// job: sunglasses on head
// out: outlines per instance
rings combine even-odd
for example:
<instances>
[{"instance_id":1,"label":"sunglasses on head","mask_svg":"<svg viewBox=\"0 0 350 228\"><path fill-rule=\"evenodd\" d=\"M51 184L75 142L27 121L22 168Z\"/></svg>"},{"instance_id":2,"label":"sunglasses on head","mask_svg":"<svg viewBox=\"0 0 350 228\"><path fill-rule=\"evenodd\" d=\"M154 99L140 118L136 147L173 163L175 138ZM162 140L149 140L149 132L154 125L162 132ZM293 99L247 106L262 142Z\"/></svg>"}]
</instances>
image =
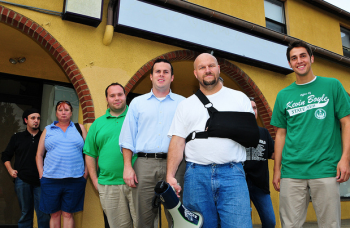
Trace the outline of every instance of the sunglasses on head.
<instances>
[{"instance_id":1,"label":"sunglasses on head","mask_svg":"<svg viewBox=\"0 0 350 228\"><path fill-rule=\"evenodd\" d=\"M56 105L56 111L57 109L60 105L60 104L64 103L68 105L69 106L70 106L72 112L72 106L70 102L68 101L62 100L64 101L58 101Z\"/></svg>"},{"instance_id":2,"label":"sunglasses on head","mask_svg":"<svg viewBox=\"0 0 350 228\"><path fill-rule=\"evenodd\" d=\"M71 103L68 101L58 101L56 105L57 106L61 104L61 103L65 103L71 106Z\"/></svg>"}]
</instances>

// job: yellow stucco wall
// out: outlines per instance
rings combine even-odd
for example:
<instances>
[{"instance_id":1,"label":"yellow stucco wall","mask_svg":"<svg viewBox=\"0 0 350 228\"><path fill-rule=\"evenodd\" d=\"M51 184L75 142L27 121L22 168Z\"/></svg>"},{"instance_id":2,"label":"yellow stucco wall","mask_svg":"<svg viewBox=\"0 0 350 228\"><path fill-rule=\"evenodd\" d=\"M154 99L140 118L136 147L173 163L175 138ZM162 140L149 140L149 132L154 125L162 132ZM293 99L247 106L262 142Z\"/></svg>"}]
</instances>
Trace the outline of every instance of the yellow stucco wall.
<instances>
[{"instance_id":1,"label":"yellow stucco wall","mask_svg":"<svg viewBox=\"0 0 350 228\"><path fill-rule=\"evenodd\" d=\"M180 50L181 48L176 47L118 33L114 33L113 41L110 46L103 46L102 41L105 23L105 14L108 1L105 1L103 21L98 28L91 27L63 20L59 17L40 13L5 4L3 5L28 17L44 27L49 33L55 37L69 53L81 71L89 87L94 104L96 118L104 114L106 109L104 90L106 86L115 81L125 84L136 71L144 64L157 56L171 51ZM340 54L342 53L340 35L339 24L350 25L350 23L331 14L326 13L300 0L286 0L286 16L289 35L302 39L315 45L320 46ZM265 22L263 0L248 0L244 1L236 0L228 1L192 0L191 2L264 26ZM287 75L280 74L236 62L231 62L243 70L257 85L264 95L272 109L278 92L295 81L294 73ZM84 212L76 214L77 227L92 228L103 226L103 221L101 208L97 194L89 180L86 191ZM350 92L350 79L349 68L317 57L313 69L315 74L327 77L334 77L339 79L347 91ZM12 2L57 11L62 11L64 1L46 1L38 0L29 2L24 0L13 0ZM271 193L276 216L277 224L279 224L278 205L278 193L272 188ZM342 218L350 218L349 202L342 202ZM312 221L316 220L313 210L309 210L307 220ZM253 210L253 223L259 223L259 218L255 210ZM272 180L273 162L269 162L270 172L270 180ZM66 81L66 78L54 78L58 81ZM43 75L39 78L51 79ZM81 115L78 122L82 122ZM84 127L89 128L90 124Z\"/></svg>"},{"instance_id":2,"label":"yellow stucco wall","mask_svg":"<svg viewBox=\"0 0 350 228\"><path fill-rule=\"evenodd\" d=\"M105 113L106 104L104 94L104 88L111 83L117 81L122 84L126 84L130 78L141 66L157 56L168 52L182 49L180 48L122 34L114 33L114 37L110 46L103 46L102 41L106 22L104 14L102 23L96 28L62 20L61 17L44 14L14 6L3 4L5 6L28 17L44 27L69 53L79 68L90 89L94 101L99 101L94 103L97 118ZM30 2L17 0L19 1L12 1L19 4L30 5L41 8L57 11L62 11L63 5L63 1L56 1L51 5L44 1L34 1ZM105 1L104 8L106 14L108 1ZM41 67L39 65L32 67Z\"/></svg>"},{"instance_id":3,"label":"yellow stucco wall","mask_svg":"<svg viewBox=\"0 0 350 228\"><path fill-rule=\"evenodd\" d=\"M8 73L14 75L24 76L38 78L44 78L48 80L58 81L63 82L69 82L68 78L60 67L52 58L50 54L45 50L30 37L26 36L21 32L8 25L0 23L0 65L1 73ZM12 64L9 63L9 58L17 58L19 57L25 57L26 61L24 63Z\"/></svg>"},{"instance_id":4,"label":"yellow stucco wall","mask_svg":"<svg viewBox=\"0 0 350 228\"><path fill-rule=\"evenodd\" d=\"M315 6L307 3L301 0L287 0L285 3L285 7L287 26L288 35L301 39L312 44L323 48L342 55L343 53L342 49L342 45L340 33L340 25L350 27L350 22L338 17Z\"/></svg>"}]
</instances>

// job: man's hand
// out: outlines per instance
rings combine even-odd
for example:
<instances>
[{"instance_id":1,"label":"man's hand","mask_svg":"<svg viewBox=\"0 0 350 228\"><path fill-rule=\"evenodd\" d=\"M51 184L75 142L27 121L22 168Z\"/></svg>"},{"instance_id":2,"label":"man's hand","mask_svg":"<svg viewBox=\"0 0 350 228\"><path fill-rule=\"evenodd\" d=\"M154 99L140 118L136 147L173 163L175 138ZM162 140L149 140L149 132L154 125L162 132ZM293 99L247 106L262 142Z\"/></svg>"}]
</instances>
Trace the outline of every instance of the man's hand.
<instances>
[{"instance_id":1,"label":"man's hand","mask_svg":"<svg viewBox=\"0 0 350 228\"><path fill-rule=\"evenodd\" d=\"M275 190L279 192L280 190L281 169L282 156L282 152L285 144L285 140L287 132L287 130L283 128L277 128L276 138L275 138L274 157L274 171L273 182L272 182L275 189Z\"/></svg>"},{"instance_id":2,"label":"man's hand","mask_svg":"<svg viewBox=\"0 0 350 228\"><path fill-rule=\"evenodd\" d=\"M131 187L135 188L136 187L136 183L138 183L135 171L134 170L132 167L128 167L124 166L123 178L126 184Z\"/></svg>"},{"instance_id":3,"label":"man's hand","mask_svg":"<svg viewBox=\"0 0 350 228\"><path fill-rule=\"evenodd\" d=\"M176 173L179 166L182 160L186 142L185 143L185 138L183 138L179 136L173 135L170 142L169 147L167 161L167 172L166 179L169 184L174 188L176 194L180 199L181 185L180 187L175 177Z\"/></svg>"},{"instance_id":4,"label":"man's hand","mask_svg":"<svg viewBox=\"0 0 350 228\"><path fill-rule=\"evenodd\" d=\"M98 179L97 178L93 180L92 181L92 182L94 186L98 193Z\"/></svg>"},{"instance_id":5,"label":"man's hand","mask_svg":"<svg viewBox=\"0 0 350 228\"><path fill-rule=\"evenodd\" d=\"M339 183L345 182L349 179L350 173L350 168L348 159L343 159L343 158L338 162L337 169L337 174L336 178Z\"/></svg>"},{"instance_id":6,"label":"man's hand","mask_svg":"<svg viewBox=\"0 0 350 228\"><path fill-rule=\"evenodd\" d=\"M85 169L85 173L83 175L84 178L87 179L89 175L88 171L86 170L88 169Z\"/></svg>"},{"instance_id":7,"label":"man's hand","mask_svg":"<svg viewBox=\"0 0 350 228\"><path fill-rule=\"evenodd\" d=\"M274 170L273 181L273 185L275 190L279 192L280 190L280 178L281 174L280 170Z\"/></svg>"},{"instance_id":8,"label":"man's hand","mask_svg":"<svg viewBox=\"0 0 350 228\"><path fill-rule=\"evenodd\" d=\"M17 178L18 171L13 169L9 170L8 171L11 177L16 178Z\"/></svg>"},{"instance_id":9,"label":"man's hand","mask_svg":"<svg viewBox=\"0 0 350 228\"><path fill-rule=\"evenodd\" d=\"M167 177L167 181L169 185L173 187L178 198L180 198L181 187L178 183L176 179L173 177Z\"/></svg>"}]
</instances>

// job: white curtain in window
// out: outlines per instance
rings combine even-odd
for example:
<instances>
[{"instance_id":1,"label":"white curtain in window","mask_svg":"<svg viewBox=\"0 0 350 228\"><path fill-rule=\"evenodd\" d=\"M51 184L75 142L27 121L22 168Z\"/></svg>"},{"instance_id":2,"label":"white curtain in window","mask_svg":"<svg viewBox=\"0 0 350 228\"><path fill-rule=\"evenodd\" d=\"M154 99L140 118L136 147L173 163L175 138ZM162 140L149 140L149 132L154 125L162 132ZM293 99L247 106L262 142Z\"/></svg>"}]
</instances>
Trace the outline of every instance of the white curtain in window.
<instances>
[{"instance_id":1,"label":"white curtain in window","mask_svg":"<svg viewBox=\"0 0 350 228\"><path fill-rule=\"evenodd\" d=\"M270 19L284 24L285 23L283 9L283 4L284 3L272 1L266 0L264 2L265 13L265 17L269 18Z\"/></svg>"},{"instance_id":2,"label":"white curtain in window","mask_svg":"<svg viewBox=\"0 0 350 228\"><path fill-rule=\"evenodd\" d=\"M346 29L342 28L341 29L341 33L342 45L348 48L350 48L350 31Z\"/></svg>"}]
</instances>

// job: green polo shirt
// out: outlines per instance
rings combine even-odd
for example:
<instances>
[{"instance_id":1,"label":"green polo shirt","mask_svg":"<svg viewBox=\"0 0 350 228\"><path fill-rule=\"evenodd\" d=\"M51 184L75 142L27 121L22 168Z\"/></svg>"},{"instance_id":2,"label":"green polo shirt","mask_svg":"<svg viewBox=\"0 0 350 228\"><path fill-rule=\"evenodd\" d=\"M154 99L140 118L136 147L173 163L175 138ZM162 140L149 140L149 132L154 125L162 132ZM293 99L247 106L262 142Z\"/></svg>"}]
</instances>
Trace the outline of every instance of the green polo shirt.
<instances>
[{"instance_id":1,"label":"green polo shirt","mask_svg":"<svg viewBox=\"0 0 350 228\"><path fill-rule=\"evenodd\" d=\"M107 110L105 115L102 116L95 120L91 126L88 132L83 150L86 155L96 158L98 157L98 163L100 171L98 179L98 183L102 185L120 185L125 184L123 177L123 172L124 168L123 157L119 145L119 137L120 133L126 114L128 110L128 105L125 111L121 115L117 117L110 115L110 109ZM133 165L137 157L138 156L133 156L132 161Z\"/></svg>"}]
</instances>

